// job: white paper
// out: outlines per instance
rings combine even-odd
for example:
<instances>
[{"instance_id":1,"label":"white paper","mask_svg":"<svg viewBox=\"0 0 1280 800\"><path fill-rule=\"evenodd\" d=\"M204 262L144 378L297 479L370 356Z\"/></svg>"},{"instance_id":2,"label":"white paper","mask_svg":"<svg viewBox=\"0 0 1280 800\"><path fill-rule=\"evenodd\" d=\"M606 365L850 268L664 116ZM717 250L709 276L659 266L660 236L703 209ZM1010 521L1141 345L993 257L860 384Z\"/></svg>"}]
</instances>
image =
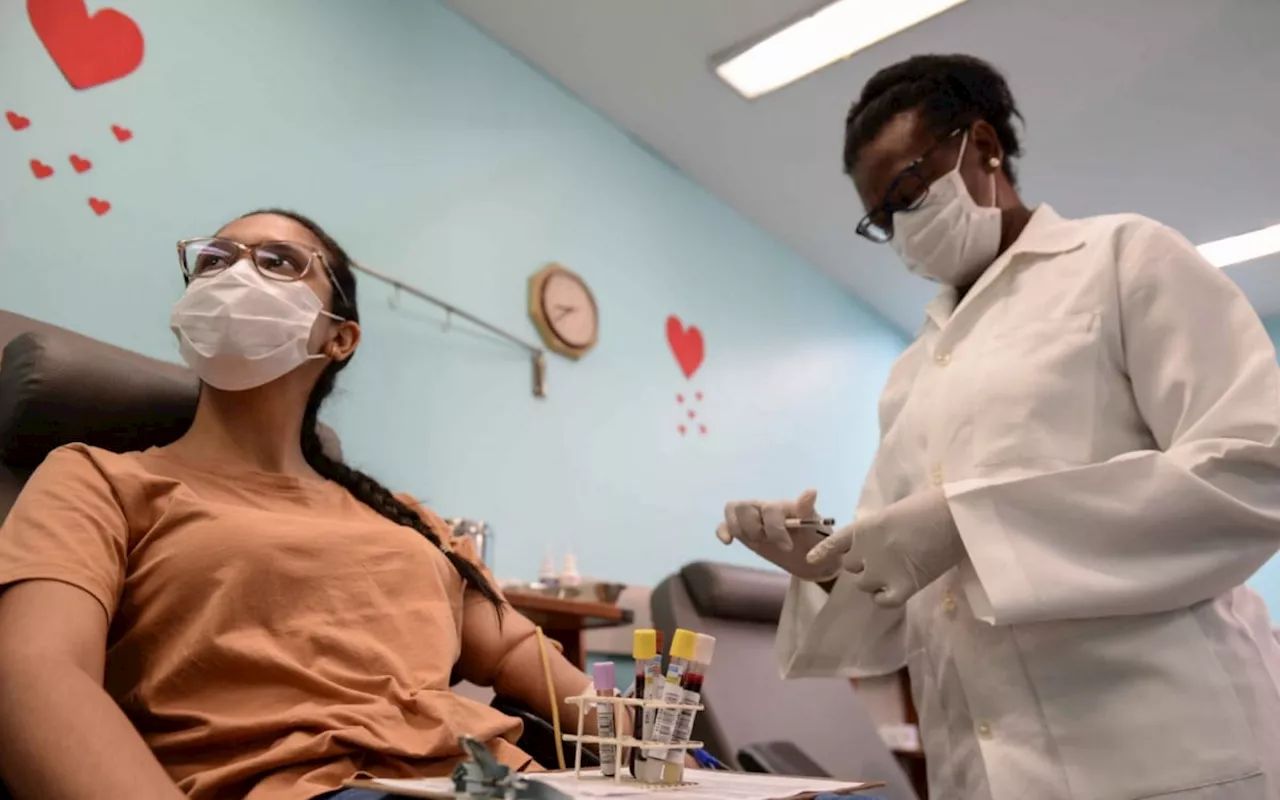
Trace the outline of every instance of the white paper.
<instances>
[{"instance_id":1,"label":"white paper","mask_svg":"<svg viewBox=\"0 0 1280 800\"><path fill-rule=\"evenodd\" d=\"M650 787L631 781L617 782L600 774L597 770L583 770L581 779L575 778L573 772L555 773L527 773L520 777L547 784L575 798L615 798L646 797L655 800L655 790L662 797L684 800L780 800L804 793L829 792L846 793L868 788L870 784L834 780L708 770L686 769L685 781L694 785L675 787ZM455 790L451 778L424 778L420 779L379 779L368 782L392 794L398 791L426 792L450 795Z\"/></svg>"},{"instance_id":2,"label":"white paper","mask_svg":"<svg viewBox=\"0 0 1280 800\"><path fill-rule=\"evenodd\" d=\"M546 783L576 798L620 798L644 796L654 799L654 792L682 800L779 800L803 793L818 792L849 792L867 788L869 784L844 781L721 771L687 769L684 774L686 782L694 785L658 789L627 781L615 783L612 778L606 778L595 771L583 771L583 779L575 779L573 773L534 773L524 776L530 780Z\"/></svg>"}]
</instances>

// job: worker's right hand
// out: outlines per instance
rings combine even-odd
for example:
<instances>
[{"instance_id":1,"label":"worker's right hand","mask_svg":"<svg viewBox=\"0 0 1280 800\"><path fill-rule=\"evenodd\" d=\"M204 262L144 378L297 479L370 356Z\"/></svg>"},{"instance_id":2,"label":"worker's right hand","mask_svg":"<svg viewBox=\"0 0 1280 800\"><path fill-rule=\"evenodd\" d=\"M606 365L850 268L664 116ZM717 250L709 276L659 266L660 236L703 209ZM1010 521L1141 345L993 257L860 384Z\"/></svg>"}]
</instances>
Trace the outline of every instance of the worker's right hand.
<instances>
[{"instance_id":1,"label":"worker's right hand","mask_svg":"<svg viewBox=\"0 0 1280 800\"><path fill-rule=\"evenodd\" d=\"M787 528L787 519L819 520L815 507L817 491L807 490L794 500L782 501L741 501L728 503L725 508L725 521L718 526L717 536L725 545L739 540L752 551L798 578L809 581L822 582L833 579L841 572L841 561L838 555L811 563L806 560L807 553L822 539L818 526L810 525Z\"/></svg>"}]
</instances>

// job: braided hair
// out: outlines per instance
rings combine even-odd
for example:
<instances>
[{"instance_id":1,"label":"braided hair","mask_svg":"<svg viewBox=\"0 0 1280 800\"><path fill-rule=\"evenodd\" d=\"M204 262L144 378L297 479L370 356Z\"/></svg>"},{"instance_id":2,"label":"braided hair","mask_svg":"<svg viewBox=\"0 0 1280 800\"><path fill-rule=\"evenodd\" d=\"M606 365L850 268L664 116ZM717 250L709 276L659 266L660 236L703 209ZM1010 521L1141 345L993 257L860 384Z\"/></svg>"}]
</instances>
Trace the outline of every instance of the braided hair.
<instances>
[{"instance_id":1,"label":"braided hair","mask_svg":"<svg viewBox=\"0 0 1280 800\"><path fill-rule=\"evenodd\" d=\"M332 457L324 451L317 427L318 410L334 388L337 375L349 361L330 361L309 394L302 425L301 450L308 464L323 477L341 486L357 499L393 523L412 528L441 550L466 583L477 590L494 605L500 617L504 609L503 598L475 564L447 547L419 514L371 476ZM243 217L266 214L288 218L307 228L322 244L326 252L326 263L340 291L334 291L332 314L357 323L359 316L356 301L356 282L350 259L345 250L313 220L296 212L282 209L269 208L247 213Z\"/></svg>"},{"instance_id":2,"label":"braided hair","mask_svg":"<svg viewBox=\"0 0 1280 800\"><path fill-rule=\"evenodd\" d=\"M852 175L861 149L878 135L892 118L905 111L916 110L932 134L940 137L980 120L986 120L994 129L1005 155L1003 167L1010 182L1016 185L1016 176L1011 160L1023 154L1014 119L1023 120L1007 83L1001 72L985 61L969 55L918 55L881 69L864 86L860 97L852 106L846 118L843 163L846 174Z\"/></svg>"}]
</instances>

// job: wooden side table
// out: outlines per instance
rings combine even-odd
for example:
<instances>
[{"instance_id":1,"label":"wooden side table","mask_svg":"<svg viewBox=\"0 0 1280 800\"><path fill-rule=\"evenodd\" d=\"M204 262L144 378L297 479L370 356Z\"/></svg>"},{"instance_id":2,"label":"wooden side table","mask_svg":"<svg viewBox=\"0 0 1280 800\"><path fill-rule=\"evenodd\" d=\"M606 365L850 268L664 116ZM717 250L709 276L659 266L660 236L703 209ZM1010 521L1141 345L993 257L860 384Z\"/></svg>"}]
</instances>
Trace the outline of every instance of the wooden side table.
<instances>
[{"instance_id":1,"label":"wooden side table","mask_svg":"<svg viewBox=\"0 0 1280 800\"><path fill-rule=\"evenodd\" d=\"M628 625L634 619L633 611L614 605L588 600L559 598L546 595L509 591L504 594L512 607L541 627L545 635L561 645L566 658L585 672L586 666L586 649L584 643L584 634L588 629Z\"/></svg>"}]
</instances>

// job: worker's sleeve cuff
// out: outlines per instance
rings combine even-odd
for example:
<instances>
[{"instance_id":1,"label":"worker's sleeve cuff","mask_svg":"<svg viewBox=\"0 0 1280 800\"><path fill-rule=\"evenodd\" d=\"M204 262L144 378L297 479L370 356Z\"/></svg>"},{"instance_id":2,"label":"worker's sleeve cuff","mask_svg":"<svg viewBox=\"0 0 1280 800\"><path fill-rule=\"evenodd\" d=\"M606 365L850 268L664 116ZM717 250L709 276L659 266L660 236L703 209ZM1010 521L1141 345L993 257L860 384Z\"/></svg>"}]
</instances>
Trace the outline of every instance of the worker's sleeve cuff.
<instances>
[{"instance_id":1,"label":"worker's sleeve cuff","mask_svg":"<svg viewBox=\"0 0 1280 800\"><path fill-rule=\"evenodd\" d=\"M891 674L906 664L903 636L904 609L881 609L872 602L871 596L859 591L846 573L842 573L828 594L816 584L792 578L782 612L774 649L783 678L826 677L860 678Z\"/></svg>"},{"instance_id":2,"label":"worker's sleeve cuff","mask_svg":"<svg viewBox=\"0 0 1280 800\"><path fill-rule=\"evenodd\" d=\"M1033 586L1017 557L1017 549L1010 535L1011 528L1001 517L992 496L1004 488L982 478L948 484L944 487L948 505L961 537L969 562L961 567L962 585L975 616L982 621L992 624L1008 624L1033 615L1038 605L1038 599Z\"/></svg>"}]
</instances>

